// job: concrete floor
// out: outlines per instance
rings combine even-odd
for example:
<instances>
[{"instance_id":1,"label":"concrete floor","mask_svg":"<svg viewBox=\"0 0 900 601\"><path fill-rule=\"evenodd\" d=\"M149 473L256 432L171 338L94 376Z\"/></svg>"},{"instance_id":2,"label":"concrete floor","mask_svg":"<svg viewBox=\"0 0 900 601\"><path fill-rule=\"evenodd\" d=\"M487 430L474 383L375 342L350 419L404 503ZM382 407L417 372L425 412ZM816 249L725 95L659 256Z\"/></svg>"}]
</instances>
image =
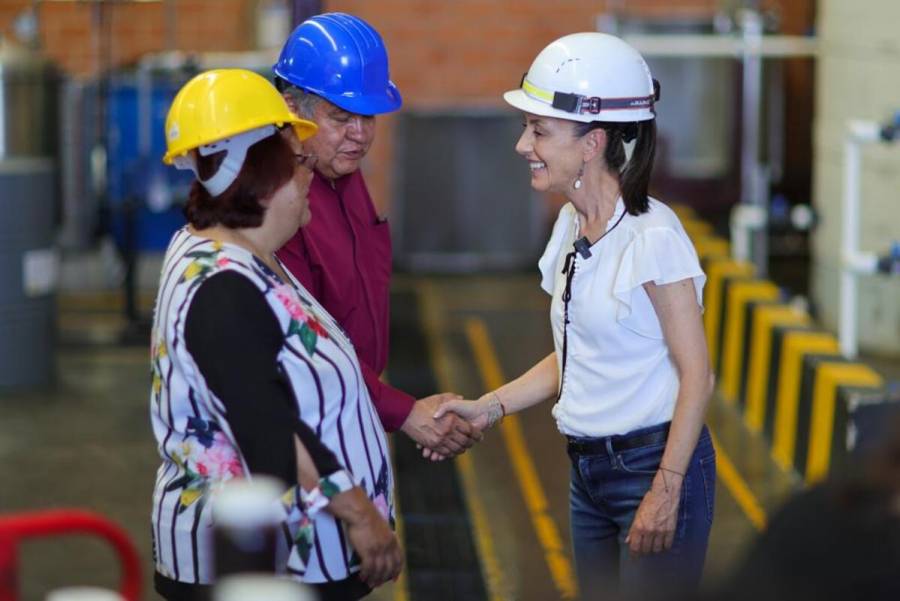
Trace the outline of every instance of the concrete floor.
<instances>
[{"instance_id":1,"label":"concrete floor","mask_svg":"<svg viewBox=\"0 0 900 601\"><path fill-rule=\"evenodd\" d=\"M73 506L96 511L124 526L142 554L147 580L151 574L148 511L157 458L148 420L148 348L118 343L125 325L117 294L84 293L60 298L57 383L43 391L0 395L0 513ZM568 469L563 443L550 417L548 404L509 419L456 464L470 513L483 572L492 599L545 600L567 597L571 579L567 507ZM531 275L427 279L398 278L397 288L417 294L437 385L470 397L478 394L497 379L516 376L552 349L547 322L547 300ZM747 433L735 411L715 401L708 420L720 450L720 475L707 575L709 583L729 571L757 530L753 522L772 512L798 484L795 476L775 468L761 439ZM30 542L22 549L20 571L24 601L42 599L49 589L76 584L116 587L118 570L114 556L103 543L82 536ZM377 592L374 599L404 601L410 598L402 582ZM144 297L141 307L149 315L151 298ZM147 582L147 599L156 598ZM732 469L722 469L723 456Z\"/></svg>"}]
</instances>

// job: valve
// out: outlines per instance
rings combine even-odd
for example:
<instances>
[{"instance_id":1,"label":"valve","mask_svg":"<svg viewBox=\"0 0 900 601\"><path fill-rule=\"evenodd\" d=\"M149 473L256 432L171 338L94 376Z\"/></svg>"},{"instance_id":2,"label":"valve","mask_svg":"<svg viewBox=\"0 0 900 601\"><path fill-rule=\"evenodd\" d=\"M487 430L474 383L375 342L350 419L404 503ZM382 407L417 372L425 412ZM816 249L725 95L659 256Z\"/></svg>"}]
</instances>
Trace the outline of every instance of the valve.
<instances>
[{"instance_id":1,"label":"valve","mask_svg":"<svg viewBox=\"0 0 900 601\"><path fill-rule=\"evenodd\" d=\"M892 243L890 252L884 256L878 258L877 263L877 271L880 273L892 275L896 275L900 274L900 241Z\"/></svg>"},{"instance_id":2,"label":"valve","mask_svg":"<svg viewBox=\"0 0 900 601\"><path fill-rule=\"evenodd\" d=\"M900 109L894 115L893 121L881 127L880 134L881 140L885 142L892 142L900 138Z\"/></svg>"}]
</instances>

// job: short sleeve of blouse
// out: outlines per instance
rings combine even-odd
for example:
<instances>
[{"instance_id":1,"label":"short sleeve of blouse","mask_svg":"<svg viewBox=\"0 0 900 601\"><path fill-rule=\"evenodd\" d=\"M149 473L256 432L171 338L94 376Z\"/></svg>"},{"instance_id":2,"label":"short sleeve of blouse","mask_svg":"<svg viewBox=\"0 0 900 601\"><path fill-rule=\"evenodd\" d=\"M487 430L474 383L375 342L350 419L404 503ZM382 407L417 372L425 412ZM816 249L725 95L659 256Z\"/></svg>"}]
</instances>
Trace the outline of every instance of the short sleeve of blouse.
<instances>
[{"instance_id":1,"label":"short sleeve of blouse","mask_svg":"<svg viewBox=\"0 0 900 601\"><path fill-rule=\"evenodd\" d=\"M551 235L544 252L538 262L539 269L541 273L541 288L552 296L554 291L555 273L560 253L566 238L567 230L573 226L574 210L569 204L563 206L553 227Z\"/></svg>"},{"instance_id":2,"label":"short sleeve of blouse","mask_svg":"<svg viewBox=\"0 0 900 601\"><path fill-rule=\"evenodd\" d=\"M658 285L673 283L689 278L693 280L697 303L702 311L702 292L706 277L700 266L696 251L685 233L670 227L653 227L640 232L635 237L625 248L614 282L613 293L617 301L617 322L641 335L659 339L663 338L661 326L643 284L651 281Z\"/></svg>"}]
</instances>

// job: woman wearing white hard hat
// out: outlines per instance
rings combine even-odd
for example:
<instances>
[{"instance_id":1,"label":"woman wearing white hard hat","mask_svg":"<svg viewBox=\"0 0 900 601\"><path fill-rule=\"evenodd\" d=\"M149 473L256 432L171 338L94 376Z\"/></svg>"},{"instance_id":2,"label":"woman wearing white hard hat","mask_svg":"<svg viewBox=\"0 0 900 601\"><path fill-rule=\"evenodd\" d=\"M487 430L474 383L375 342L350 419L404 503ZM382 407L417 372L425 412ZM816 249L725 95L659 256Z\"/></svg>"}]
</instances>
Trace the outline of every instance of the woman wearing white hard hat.
<instances>
[{"instance_id":1,"label":"woman wearing white hard hat","mask_svg":"<svg viewBox=\"0 0 900 601\"><path fill-rule=\"evenodd\" d=\"M550 44L536 58L518 89L505 93L505 101L524 112L524 129L515 150L529 162L533 189L567 196L539 265L543 289L552 296L551 317L555 350L522 376L472 402L452 402L443 406L483 425L546 400L556 399L552 412L566 441L571 464L570 513L577 570L583 598L695 587L701 576L712 517L715 482L715 453L703 420L713 384L701 320L701 295L705 277L691 243L673 211L647 193L655 151L655 105L660 91L640 53L616 37L599 33L580 33L563 37Z\"/></svg>"}]
</instances>

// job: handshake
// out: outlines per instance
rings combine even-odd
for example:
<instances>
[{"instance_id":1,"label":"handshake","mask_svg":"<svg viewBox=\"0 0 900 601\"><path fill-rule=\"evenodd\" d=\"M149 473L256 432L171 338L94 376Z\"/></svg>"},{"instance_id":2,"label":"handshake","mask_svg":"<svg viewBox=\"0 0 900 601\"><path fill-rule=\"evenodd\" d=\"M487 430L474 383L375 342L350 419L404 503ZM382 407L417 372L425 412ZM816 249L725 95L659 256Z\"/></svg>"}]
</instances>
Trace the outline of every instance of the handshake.
<instances>
[{"instance_id":1,"label":"handshake","mask_svg":"<svg viewBox=\"0 0 900 601\"><path fill-rule=\"evenodd\" d=\"M451 393L441 393L418 400L401 428L404 433L414 440L425 458L438 461L461 454L483 438L483 431L491 426L505 415L505 411L496 393L488 393L476 401L464 400L461 396Z\"/></svg>"}]
</instances>

